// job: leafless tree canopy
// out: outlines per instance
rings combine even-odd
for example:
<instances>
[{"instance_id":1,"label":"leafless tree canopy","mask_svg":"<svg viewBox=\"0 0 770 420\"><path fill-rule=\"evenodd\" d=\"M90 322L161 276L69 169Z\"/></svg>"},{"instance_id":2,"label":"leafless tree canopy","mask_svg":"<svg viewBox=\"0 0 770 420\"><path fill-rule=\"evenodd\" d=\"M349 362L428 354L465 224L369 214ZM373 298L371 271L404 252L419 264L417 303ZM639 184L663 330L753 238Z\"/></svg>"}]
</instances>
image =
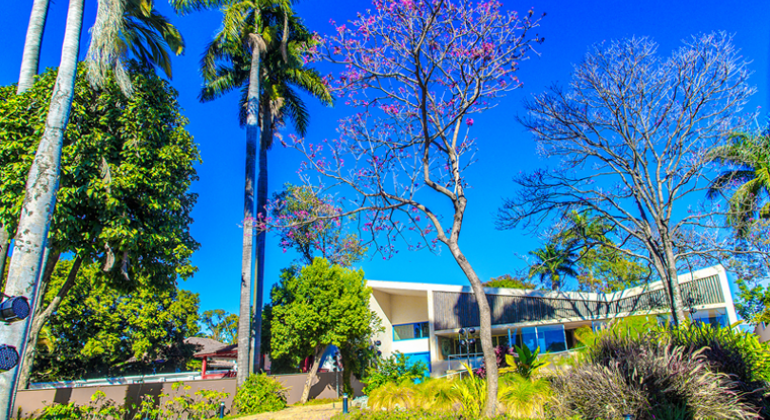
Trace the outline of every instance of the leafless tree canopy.
<instances>
[{"instance_id":1,"label":"leafless tree canopy","mask_svg":"<svg viewBox=\"0 0 770 420\"><path fill-rule=\"evenodd\" d=\"M559 159L558 166L518 176L513 180L519 187L517 193L505 202L499 213L498 224L500 228L522 227L534 229L573 209L593 211L615 225L617 247L629 255L648 262L667 285L674 315L682 316L682 301L672 280L676 278L677 264L699 258L717 257L736 250L724 228L727 206L703 200L714 172L709 151L727 141L731 133L744 129L752 116L742 109L756 89L748 85L747 63L731 42L731 37L720 32L694 37L667 58L657 55L657 45L649 38L632 38L595 46L574 69L571 81L566 89L556 86L526 102L527 115L520 120L533 135L542 157Z\"/></svg>"}]
</instances>

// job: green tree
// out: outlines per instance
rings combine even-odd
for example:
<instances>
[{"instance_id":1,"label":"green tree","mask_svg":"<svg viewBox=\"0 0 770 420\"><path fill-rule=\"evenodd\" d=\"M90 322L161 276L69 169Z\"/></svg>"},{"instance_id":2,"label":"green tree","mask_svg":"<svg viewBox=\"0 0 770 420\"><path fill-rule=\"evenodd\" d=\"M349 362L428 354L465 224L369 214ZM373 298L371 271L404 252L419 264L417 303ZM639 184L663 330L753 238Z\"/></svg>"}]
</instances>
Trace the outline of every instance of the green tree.
<instances>
[{"instance_id":1,"label":"green tree","mask_svg":"<svg viewBox=\"0 0 770 420\"><path fill-rule=\"evenodd\" d=\"M321 363L321 357L330 344L341 348L347 343L361 337L368 337L378 328L379 320L368 307L371 290L365 286L363 270L355 271L331 264L326 259L316 258L311 265L306 266L301 269L286 269L282 274L281 283L272 289L273 313L271 344L271 356L275 358L290 356L296 364L307 357L314 356L313 364L309 372L301 399L303 403L308 400L310 387Z\"/></svg>"},{"instance_id":2,"label":"green tree","mask_svg":"<svg viewBox=\"0 0 770 420\"><path fill-rule=\"evenodd\" d=\"M492 278L488 281L484 283L484 287L495 288L529 289L535 289L538 287L533 283L529 282L526 278L515 276L510 275L512 274L505 274L500 276Z\"/></svg>"},{"instance_id":3,"label":"green tree","mask_svg":"<svg viewBox=\"0 0 770 420\"><path fill-rule=\"evenodd\" d=\"M293 227L279 230L280 245L284 248L293 248L300 254L302 263L311 265L316 255L326 259L333 263L347 267L360 260L366 254L367 249L355 234L345 234L341 216L341 209L337 208L321 197L309 186L297 186L285 183L284 190L273 195L274 206L271 210L271 214L274 219L281 219L280 224ZM329 217L338 216L337 221ZM305 223L310 219L316 219L309 223Z\"/></svg>"},{"instance_id":4,"label":"green tree","mask_svg":"<svg viewBox=\"0 0 770 420\"><path fill-rule=\"evenodd\" d=\"M198 295L177 288L173 283L148 279L135 286L115 283L113 278L101 270L100 264L94 263L84 266L78 273L76 283L48 322L53 351L37 354L32 378L42 381L68 380L128 373L151 373L155 370L170 371L183 367L192 354L192 347L184 344L184 339L198 332ZM59 262L51 279L54 286L67 282L73 260ZM55 286L43 298L47 304L57 297Z\"/></svg>"},{"instance_id":5,"label":"green tree","mask_svg":"<svg viewBox=\"0 0 770 420\"><path fill-rule=\"evenodd\" d=\"M537 260L530 266L529 272L530 276L538 276L541 282L545 284L549 284L552 290L560 290L563 285L564 277L569 276L575 277L577 273L575 265L578 255L568 248L564 248L554 243L547 243L544 247L530 252Z\"/></svg>"},{"instance_id":6,"label":"green tree","mask_svg":"<svg viewBox=\"0 0 770 420\"><path fill-rule=\"evenodd\" d=\"M623 253L610 237L614 233L615 227L604 218L593 215L589 212L582 212L572 211L566 217L567 222L553 239L566 248L577 254L576 263L578 272L575 277L581 290L599 292L612 292L639 285L649 277L649 270L634 259L630 258Z\"/></svg>"},{"instance_id":7,"label":"green tree","mask_svg":"<svg viewBox=\"0 0 770 420\"><path fill-rule=\"evenodd\" d=\"M171 282L178 276L188 278L195 270L188 259L198 246L190 235L191 211L196 199L188 190L196 175L193 165L199 161L199 154L191 136L183 129L187 121L179 112L175 91L152 72L132 74L135 91L131 98L126 98L114 83L102 90L94 90L85 80L82 67L76 86L72 120L75 124L67 130L63 149L61 185L49 235L47 264L39 285L40 293L47 293L50 276L62 253L73 253L72 280L62 283L56 293L62 296L41 307L38 300L27 343L34 344L48 317L55 311L74 283L80 264L101 261L103 269L128 284L149 280ZM21 209L25 178L46 117L47 102L56 76L54 69L42 74L33 87L22 95L15 95L12 86L0 89L0 121L5 129L0 135L0 221L15 231ZM35 345L28 345L23 354L27 361L32 361ZM26 384L30 366L29 362L20 375L20 386Z\"/></svg>"},{"instance_id":8,"label":"green tree","mask_svg":"<svg viewBox=\"0 0 770 420\"><path fill-rule=\"evenodd\" d=\"M237 344L238 315L229 313L221 309L208 310L203 313L200 320L207 332L204 336L226 344Z\"/></svg>"},{"instance_id":9,"label":"green tree","mask_svg":"<svg viewBox=\"0 0 770 420\"><path fill-rule=\"evenodd\" d=\"M707 196L712 199L726 195L730 208L727 219L739 237L745 237L750 231L753 220L770 218L770 155L770 137L766 134L754 136L746 133L741 133L733 136L732 143L711 149L710 154L713 161L727 168L716 178L710 184Z\"/></svg>"}]
</instances>

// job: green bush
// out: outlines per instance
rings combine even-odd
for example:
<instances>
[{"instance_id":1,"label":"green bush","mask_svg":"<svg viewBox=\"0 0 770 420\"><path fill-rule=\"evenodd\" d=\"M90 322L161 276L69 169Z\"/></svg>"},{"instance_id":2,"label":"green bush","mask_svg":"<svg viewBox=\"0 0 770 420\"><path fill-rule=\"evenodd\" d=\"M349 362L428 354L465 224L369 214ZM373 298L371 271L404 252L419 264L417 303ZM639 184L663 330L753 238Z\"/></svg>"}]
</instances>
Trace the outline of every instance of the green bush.
<instances>
[{"instance_id":1,"label":"green bush","mask_svg":"<svg viewBox=\"0 0 770 420\"><path fill-rule=\"evenodd\" d=\"M726 374L712 371L703 349L695 350L673 345L670 335L658 331L644 332L634 329L618 329L598 335L594 343L588 346L586 363L568 372L552 378L553 393L559 396L551 401L554 414L563 416L578 415L588 418L618 418L624 414L633 414L637 420L659 419L674 412L687 413L679 419L756 419L756 410L741 400L733 382Z\"/></svg>"},{"instance_id":2,"label":"green bush","mask_svg":"<svg viewBox=\"0 0 770 420\"><path fill-rule=\"evenodd\" d=\"M238 414L253 414L276 411L286 408L286 394L287 390L276 380L264 374L259 375L251 375L238 390L234 399L233 403L235 410Z\"/></svg>"},{"instance_id":3,"label":"green bush","mask_svg":"<svg viewBox=\"0 0 770 420\"><path fill-rule=\"evenodd\" d=\"M374 390L388 383L400 384L407 382L412 382L425 376L428 370L426 365L421 361L414 363L409 363L406 355L396 351L391 357L381 359L367 369L367 374L364 381L366 385L362 393L368 395Z\"/></svg>"},{"instance_id":4,"label":"green bush","mask_svg":"<svg viewBox=\"0 0 770 420\"><path fill-rule=\"evenodd\" d=\"M97 391L92 395L90 404L81 406L74 403L66 404L55 404L45 407L40 414L33 415L32 418L38 420L78 420L82 419L95 420L122 420L125 414L125 409L118 407L114 401L106 399L106 394L101 391Z\"/></svg>"}]
</instances>

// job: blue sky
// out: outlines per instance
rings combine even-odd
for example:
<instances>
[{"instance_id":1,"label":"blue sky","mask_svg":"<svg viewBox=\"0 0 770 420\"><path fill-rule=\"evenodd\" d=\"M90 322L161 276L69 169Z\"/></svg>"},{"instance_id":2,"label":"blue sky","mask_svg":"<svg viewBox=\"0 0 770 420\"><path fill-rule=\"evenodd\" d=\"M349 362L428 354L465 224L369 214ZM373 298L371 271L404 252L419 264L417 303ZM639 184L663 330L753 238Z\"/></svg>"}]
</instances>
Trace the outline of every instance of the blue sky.
<instances>
[{"instance_id":1,"label":"blue sky","mask_svg":"<svg viewBox=\"0 0 770 420\"><path fill-rule=\"evenodd\" d=\"M573 63L579 62L591 44L631 36L650 36L660 44L659 53L666 55L690 35L717 30L735 34L734 42L751 62L752 82L759 90L748 107L768 109L770 94L768 87L768 57L770 53L770 2L759 0L735 2L713 1L639 1L609 0L519 2L503 0L504 8L524 11L531 7L547 14L538 31L546 40L538 49L540 55L522 63L518 77L524 82L524 88L509 94L498 107L474 118L473 134L479 141L478 164L467 173L471 186L461 245L468 259L482 279L508 273L524 265L518 256L538 246L536 239L521 232L494 230L494 215L503 198L512 194L511 176L520 171L527 171L546 164L537 157L532 139L514 119L523 112L521 103L524 96L541 92L553 82L567 83ZM241 252L241 231L245 132L237 125L237 95L227 96L210 103L200 104L197 99L201 84L198 62L204 47L219 26L219 12L200 12L181 17L174 15L167 3L157 0L157 7L179 27L186 40L187 54L173 59L173 85L180 93L179 100L190 123L188 128L201 148L203 164L198 167L199 180L192 187L200 196L193 214L195 221L191 231L202 248L192 257L199 270L194 278L183 283L182 287L201 294L201 310L218 308L237 313ZM410 252L403 247L395 257L386 261L377 256L359 263L370 279L466 284L467 280L446 249L437 256L426 251ZM0 53L0 83L6 85L17 81L23 43L32 1L5 2L0 21L4 36L4 47ZM296 7L309 29L322 33L332 30L329 19L344 23L371 5L367 0L312 1L304 0ZM51 6L43 43L41 68L58 66L68 1L56 0ZM299 182L296 172L300 159L298 152L276 145L270 153L270 191L277 191L286 182ZM309 100L311 119L308 138L311 142L333 137L338 120L351 112L343 106L327 109ZM276 282L281 268L288 266L295 257L291 252L283 253L274 236L269 236L267 248L266 288ZM94 20L96 0L87 0L81 57L87 49L88 31Z\"/></svg>"}]
</instances>

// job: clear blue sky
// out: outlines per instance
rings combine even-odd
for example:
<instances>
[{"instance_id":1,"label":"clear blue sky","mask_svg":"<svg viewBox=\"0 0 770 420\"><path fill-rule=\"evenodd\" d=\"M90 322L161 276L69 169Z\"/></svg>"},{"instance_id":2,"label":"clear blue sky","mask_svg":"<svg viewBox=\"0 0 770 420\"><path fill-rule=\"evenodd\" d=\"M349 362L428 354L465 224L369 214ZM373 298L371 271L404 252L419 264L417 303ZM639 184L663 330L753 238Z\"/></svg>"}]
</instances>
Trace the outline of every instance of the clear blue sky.
<instances>
[{"instance_id":1,"label":"clear blue sky","mask_svg":"<svg viewBox=\"0 0 770 420\"><path fill-rule=\"evenodd\" d=\"M665 55L692 34L721 30L735 34L734 42L752 62L752 83L760 90L748 107L768 109L768 56L770 52L770 3L765 0L726 1L649 1L608 0L517 2L503 0L504 7L523 11L533 6L537 13L548 12L538 32L545 37L545 43L538 47L541 56L522 63L519 75L525 87L508 95L498 108L474 118L473 135L480 140L479 163L467 174L472 186L461 246L482 279L504 274L522 266L516 254L524 254L538 245L534 238L512 231L500 232L493 229L494 214L502 198L512 193L512 174L546 165L536 157L532 140L513 118L522 112L521 102L524 95L540 92L553 82L567 83L572 64L578 62L591 44L629 36L652 36L660 45L660 52ZM173 59L174 76L172 84L180 93L179 100L190 123L187 128L194 136L201 150L203 162L198 168L200 179L192 188L200 197L193 213L195 221L191 232L202 248L192 257L200 272L180 286L201 294L201 310L219 308L237 313L241 254L241 231L245 132L238 127L236 97L232 95L201 105L197 98L201 83L197 64L204 47L219 26L220 15L216 12L195 13L184 17L175 16L166 2L156 0L157 7L179 27L187 43L187 54ZM359 264L372 279L464 284L468 282L446 249L438 256L425 251L410 252L404 249L394 258L384 262L378 255ZM0 83L6 85L17 81L25 33L32 1L6 1L0 19L4 47L0 53ZM304 0L296 7L309 29L322 33L330 31L329 19L344 23L370 6L370 2L353 0L325 1ZM50 9L43 46L41 68L58 66L68 0L56 0ZM277 145L270 153L270 191L276 191L286 182L297 182L298 153ZM312 141L333 137L337 121L351 111L341 106L332 109L310 102L311 121L308 139ZM295 256L281 251L274 237L268 238L266 275L267 289L276 281L281 268L288 266ZM87 0L81 57L87 49L88 31L94 20L96 0Z\"/></svg>"}]
</instances>

